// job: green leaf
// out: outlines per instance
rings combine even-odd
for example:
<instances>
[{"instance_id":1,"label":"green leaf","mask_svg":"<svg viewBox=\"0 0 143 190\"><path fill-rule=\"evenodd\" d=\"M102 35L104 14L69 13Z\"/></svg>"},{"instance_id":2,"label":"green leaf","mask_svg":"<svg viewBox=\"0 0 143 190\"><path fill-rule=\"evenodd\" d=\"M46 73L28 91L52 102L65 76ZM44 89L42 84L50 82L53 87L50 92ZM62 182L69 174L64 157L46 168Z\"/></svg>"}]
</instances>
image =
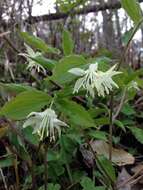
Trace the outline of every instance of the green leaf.
<instances>
[{"instance_id":1,"label":"green leaf","mask_svg":"<svg viewBox=\"0 0 143 190\"><path fill-rule=\"evenodd\" d=\"M34 90L34 88L26 85L25 84L21 84L7 83L8 84L4 83L0 83L0 88L4 91L8 93L13 94L15 95L28 90Z\"/></svg>"},{"instance_id":2,"label":"green leaf","mask_svg":"<svg viewBox=\"0 0 143 190\"><path fill-rule=\"evenodd\" d=\"M3 168L13 166L14 162L14 155L5 155L1 157L0 162L0 168Z\"/></svg>"},{"instance_id":3,"label":"green leaf","mask_svg":"<svg viewBox=\"0 0 143 190\"><path fill-rule=\"evenodd\" d=\"M140 7L139 2L136 0L121 0L121 2L122 6L130 17L134 22L136 25L142 18L142 11Z\"/></svg>"},{"instance_id":4,"label":"green leaf","mask_svg":"<svg viewBox=\"0 0 143 190\"><path fill-rule=\"evenodd\" d=\"M123 107L121 111L123 113L128 116L135 115L136 113L132 106L127 103L123 106Z\"/></svg>"},{"instance_id":5,"label":"green leaf","mask_svg":"<svg viewBox=\"0 0 143 190\"><path fill-rule=\"evenodd\" d=\"M58 161L59 157L60 159L60 154L61 153L57 152L51 150L48 150L47 159L48 162L53 161Z\"/></svg>"},{"instance_id":6,"label":"green leaf","mask_svg":"<svg viewBox=\"0 0 143 190\"><path fill-rule=\"evenodd\" d=\"M109 118L105 117L100 117L102 118L95 119L95 124L98 125L107 125L111 122L109 122Z\"/></svg>"},{"instance_id":7,"label":"green leaf","mask_svg":"<svg viewBox=\"0 0 143 190\"><path fill-rule=\"evenodd\" d=\"M19 136L18 136L14 133L10 132L12 133L9 133L9 138L10 144L12 144L16 150L18 154L22 160L27 161L31 166L31 159L29 154L25 147L25 143L21 140Z\"/></svg>"},{"instance_id":8,"label":"green leaf","mask_svg":"<svg viewBox=\"0 0 143 190\"><path fill-rule=\"evenodd\" d=\"M57 178L63 174L65 170L61 163L59 161L57 162L50 162L49 165L48 171L50 178L55 179L57 176Z\"/></svg>"},{"instance_id":9,"label":"green leaf","mask_svg":"<svg viewBox=\"0 0 143 190\"><path fill-rule=\"evenodd\" d=\"M73 101L72 101L65 99L58 99L57 106L60 110L65 115L68 117L70 122L76 125L80 126L84 128L93 127L95 127L95 125L94 121L86 109L82 106Z\"/></svg>"},{"instance_id":10,"label":"green leaf","mask_svg":"<svg viewBox=\"0 0 143 190\"><path fill-rule=\"evenodd\" d=\"M69 31L65 30L63 31L62 40L62 45L64 53L64 55L69 55L73 53L74 44L72 38L71 37L71 33L70 35Z\"/></svg>"},{"instance_id":11,"label":"green leaf","mask_svg":"<svg viewBox=\"0 0 143 190\"><path fill-rule=\"evenodd\" d=\"M48 189L51 190L60 190L60 185L58 184L54 184L50 183L49 185L48 183Z\"/></svg>"},{"instance_id":12,"label":"green leaf","mask_svg":"<svg viewBox=\"0 0 143 190\"><path fill-rule=\"evenodd\" d=\"M30 143L38 146L39 144L39 137L35 134L31 133L33 132L33 128L29 126L30 127L24 128L23 127L22 132L24 136Z\"/></svg>"},{"instance_id":13,"label":"green leaf","mask_svg":"<svg viewBox=\"0 0 143 190\"><path fill-rule=\"evenodd\" d=\"M61 188L59 184L48 183L48 190L60 190ZM41 187L37 190L44 190L45 189L43 185L42 187Z\"/></svg>"},{"instance_id":14,"label":"green leaf","mask_svg":"<svg viewBox=\"0 0 143 190\"><path fill-rule=\"evenodd\" d=\"M62 135L60 139L60 145L61 149L60 154L60 162L64 164L70 163L72 159L73 155L73 153L77 147L77 142L74 141L70 138L65 135Z\"/></svg>"},{"instance_id":15,"label":"green leaf","mask_svg":"<svg viewBox=\"0 0 143 190\"><path fill-rule=\"evenodd\" d=\"M2 115L11 119L18 120L23 119L30 113L34 111L38 111L46 105L48 104L51 98L45 93L37 90L32 90L34 91L28 91L21 93L14 98L10 101L5 104L0 110L0 115Z\"/></svg>"},{"instance_id":16,"label":"green leaf","mask_svg":"<svg viewBox=\"0 0 143 190\"><path fill-rule=\"evenodd\" d=\"M36 62L41 65L46 69L52 70L55 66L56 61L54 60L48 59L42 56L38 56L35 58L29 57Z\"/></svg>"},{"instance_id":17,"label":"green leaf","mask_svg":"<svg viewBox=\"0 0 143 190\"><path fill-rule=\"evenodd\" d=\"M93 181L88 177L83 177L80 183L83 188L83 190L97 190L95 186Z\"/></svg>"},{"instance_id":18,"label":"green leaf","mask_svg":"<svg viewBox=\"0 0 143 190\"><path fill-rule=\"evenodd\" d=\"M135 127L129 127L130 130L137 140L142 144L143 144L143 129Z\"/></svg>"},{"instance_id":19,"label":"green leaf","mask_svg":"<svg viewBox=\"0 0 143 190\"><path fill-rule=\"evenodd\" d=\"M126 46L131 38L134 28L131 28L131 29L124 33L122 39L123 44L124 42L124 46L125 44Z\"/></svg>"},{"instance_id":20,"label":"green leaf","mask_svg":"<svg viewBox=\"0 0 143 190\"><path fill-rule=\"evenodd\" d=\"M109 178L112 182L115 182L116 181L116 177L114 168L113 168L112 164L108 159L101 155L102 156L98 156L98 160L97 163L98 161L98 166L100 170L105 176L105 177Z\"/></svg>"},{"instance_id":21,"label":"green leaf","mask_svg":"<svg viewBox=\"0 0 143 190\"><path fill-rule=\"evenodd\" d=\"M107 133L106 132L95 130L97 131L91 130L89 133L90 136L95 139L101 140L105 140L106 142L107 138Z\"/></svg>"},{"instance_id":22,"label":"green leaf","mask_svg":"<svg viewBox=\"0 0 143 190\"><path fill-rule=\"evenodd\" d=\"M30 33L25 32L21 32L20 35L25 41L28 45L33 46L33 47L46 53L51 53L58 54L60 53L58 49L52 47L47 45L43 40L35 36L28 34Z\"/></svg>"},{"instance_id":23,"label":"green leaf","mask_svg":"<svg viewBox=\"0 0 143 190\"><path fill-rule=\"evenodd\" d=\"M86 61L84 57L79 55L71 55L67 56L60 60L59 63L57 63L53 71L53 77L52 75L51 80L53 80L59 84L61 84L61 85L69 82L73 80L74 78L75 80L75 76L69 73L68 74L68 70L72 68L81 66L82 65L86 64Z\"/></svg>"},{"instance_id":24,"label":"green leaf","mask_svg":"<svg viewBox=\"0 0 143 190\"><path fill-rule=\"evenodd\" d=\"M124 125L121 121L117 120L116 121L115 119L114 124L121 128L125 133L126 131L126 129Z\"/></svg>"}]
</instances>

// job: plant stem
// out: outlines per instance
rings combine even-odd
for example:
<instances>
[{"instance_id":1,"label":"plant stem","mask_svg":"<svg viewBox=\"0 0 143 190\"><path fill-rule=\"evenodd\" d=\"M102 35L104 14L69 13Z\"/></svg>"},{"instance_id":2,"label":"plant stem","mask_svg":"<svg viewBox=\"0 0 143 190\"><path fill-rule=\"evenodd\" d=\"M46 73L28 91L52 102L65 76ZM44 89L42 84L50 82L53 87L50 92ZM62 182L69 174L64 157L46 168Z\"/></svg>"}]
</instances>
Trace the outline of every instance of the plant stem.
<instances>
[{"instance_id":1,"label":"plant stem","mask_svg":"<svg viewBox=\"0 0 143 190\"><path fill-rule=\"evenodd\" d=\"M112 146L113 146L112 142L113 138L112 140L113 136L112 138L113 134L113 104L114 96L112 92L110 100L110 114L109 118L110 122L109 129L109 160L112 161Z\"/></svg>"},{"instance_id":2,"label":"plant stem","mask_svg":"<svg viewBox=\"0 0 143 190\"><path fill-rule=\"evenodd\" d=\"M66 163L66 167L70 181L71 185L73 182L73 180L70 168L68 163Z\"/></svg>"},{"instance_id":3,"label":"plant stem","mask_svg":"<svg viewBox=\"0 0 143 190\"><path fill-rule=\"evenodd\" d=\"M88 141L88 145L91 151L94 156L96 162L98 162L98 164L99 164L101 169L104 173L106 176L110 181L113 187L114 183L111 178L108 174L105 169L100 162L99 158L98 157L94 151L90 143Z\"/></svg>"},{"instance_id":4,"label":"plant stem","mask_svg":"<svg viewBox=\"0 0 143 190\"><path fill-rule=\"evenodd\" d=\"M125 88L122 95L120 103L116 112L113 116L113 123L115 121L119 114L124 104L126 96L127 89Z\"/></svg>"},{"instance_id":5,"label":"plant stem","mask_svg":"<svg viewBox=\"0 0 143 190\"><path fill-rule=\"evenodd\" d=\"M45 149L44 156L44 167L45 171L44 172L45 176L44 187L45 190L48 190L48 165L47 156L48 150L48 146L45 142L44 147L44 151Z\"/></svg>"},{"instance_id":6,"label":"plant stem","mask_svg":"<svg viewBox=\"0 0 143 190\"><path fill-rule=\"evenodd\" d=\"M8 190L8 187L6 182L5 177L3 173L3 171L0 167L0 174L2 178L4 184L4 188L7 190Z\"/></svg>"},{"instance_id":7,"label":"plant stem","mask_svg":"<svg viewBox=\"0 0 143 190\"><path fill-rule=\"evenodd\" d=\"M143 17L136 25L133 30L131 35L123 51L123 54L121 59L118 65L117 70L119 70L125 58L127 52L129 48L131 42L136 33L141 26L143 22Z\"/></svg>"},{"instance_id":8,"label":"plant stem","mask_svg":"<svg viewBox=\"0 0 143 190\"><path fill-rule=\"evenodd\" d=\"M18 170L17 157L14 159L14 167L16 179L16 189L19 190L20 190L19 176Z\"/></svg>"}]
</instances>

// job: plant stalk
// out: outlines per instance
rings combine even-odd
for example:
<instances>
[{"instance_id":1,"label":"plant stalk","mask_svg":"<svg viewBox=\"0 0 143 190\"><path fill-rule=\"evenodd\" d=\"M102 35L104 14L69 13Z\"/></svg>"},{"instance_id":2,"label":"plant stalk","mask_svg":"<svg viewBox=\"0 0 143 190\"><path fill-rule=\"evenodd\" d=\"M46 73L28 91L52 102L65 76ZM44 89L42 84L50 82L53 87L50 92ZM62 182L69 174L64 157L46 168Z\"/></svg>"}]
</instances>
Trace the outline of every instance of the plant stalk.
<instances>
[{"instance_id":1,"label":"plant stalk","mask_svg":"<svg viewBox=\"0 0 143 190\"><path fill-rule=\"evenodd\" d=\"M44 147L44 151L45 149L44 156L44 170L45 168L44 173L45 176L43 177L45 177L44 182L44 189L47 190L48 190L48 165L47 156L48 150L48 146L45 142Z\"/></svg>"},{"instance_id":2,"label":"plant stalk","mask_svg":"<svg viewBox=\"0 0 143 190\"><path fill-rule=\"evenodd\" d=\"M109 129L109 160L112 161L112 152L113 142L112 144L113 136L113 106L114 96L112 92L110 100L110 113L109 118L110 122Z\"/></svg>"}]
</instances>

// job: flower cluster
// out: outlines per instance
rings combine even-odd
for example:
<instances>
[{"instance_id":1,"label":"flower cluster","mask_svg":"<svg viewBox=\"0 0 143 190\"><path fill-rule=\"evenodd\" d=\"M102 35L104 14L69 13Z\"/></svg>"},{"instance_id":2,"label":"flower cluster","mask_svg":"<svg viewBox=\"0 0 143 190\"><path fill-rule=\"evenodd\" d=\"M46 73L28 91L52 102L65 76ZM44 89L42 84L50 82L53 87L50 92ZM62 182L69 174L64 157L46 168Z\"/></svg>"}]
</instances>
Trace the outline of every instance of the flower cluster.
<instances>
[{"instance_id":1,"label":"flower cluster","mask_svg":"<svg viewBox=\"0 0 143 190\"><path fill-rule=\"evenodd\" d=\"M34 50L32 48L25 44L25 45L27 52L28 53L20 53L20 55L24 56L27 60L28 64L27 69L31 71L34 69L34 70L38 72L42 71L45 75L46 73L46 71L44 67L36 62L35 60L34 62L35 57L36 59L37 57L42 55L42 53L38 52L34 52Z\"/></svg>"},{"instance_id":2,"label":"flower cluster","mask_svg":"<svg viewBox=\"0 0 143 190\"><path fill-rule=\"evenodd\" d=\"M23 126L24 128L28 126L32 126L34 128L33 133L34 135L35 133L38 134L40 136L40 140L44 140L44 138L48 137L50 138L50 142L56 140L56 135L57 133L60 138L61 132L61 126L66 126L68 125L64 122L58 119L56 114L55 111L50 108L49 108L42 112L34 112L30 113L27 117L28 119L26 121Z\"/></svg>"},{"instance_id":3,"label":"flower cluster","mask_svg":"<svg viewBox=\"0 0 143 190\"><path fill-rule=\"evenodd\" d=\"M69 70L69 72L75 75L80 77L76 82L75 84L73 93L78 92L81 87L87 91L87 94L91 95L94 99L95 95L95 89L97 90L98 96L102 96L105 97L105 95L111 93L109 92L113 90L113 86L114 87L118 88L118 85L113 81L112 77L116 75L122 73L120 72L115 70L116 65L115 65L108 70L109 71L103 72L99 70L98 69L98 63L94 63L96 64L90 64L88 69L86 70L85 70L78 68L73 68Z\"/></svg>"}]
</instances>

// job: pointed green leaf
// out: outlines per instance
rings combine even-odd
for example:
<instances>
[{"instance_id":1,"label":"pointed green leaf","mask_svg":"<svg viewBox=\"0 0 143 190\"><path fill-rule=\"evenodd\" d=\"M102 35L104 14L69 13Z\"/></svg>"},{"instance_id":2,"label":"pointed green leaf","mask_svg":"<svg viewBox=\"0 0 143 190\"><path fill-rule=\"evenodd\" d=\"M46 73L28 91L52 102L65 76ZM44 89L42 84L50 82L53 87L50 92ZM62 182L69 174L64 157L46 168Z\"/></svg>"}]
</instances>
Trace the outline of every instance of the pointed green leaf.
<instances>
[{"instance_id":1,"label":"pointed green leaf","mask_svg":"<svg viewBox=\"0 0 143 190\"><path fill-rule=\"evenodd\" d=\"M83 188L83 190L96 190L96 188L93 181L88 177L83 177L80 183Z\"/></svg>"},{"instance_id":2,"label":"pointed green leaf","mask_svg":"<svg viewBox=\"0 0 143 190\"><path fill-rule=\"evenodd\" d=\"M23 92L18 95L10 101L5 104L0 110L0 115L2 115L11 119L17 120L24 119L27 115L33 111L37 111L44 107L44 106L48 104L51 98L45 93L37 90L32 90L34 91L29 91Z\"/></svg>"},{"instance_id":3,"label":"pointed green leaf","mask_svg":"<svg viewBox=\"0 0 143 190\"><path fill-rule=\"evenodd\" d=\"M134 22L136 25L142 18L142 11L138 1L136 0L121 0L121 2L122 6L130 17Z\"/></svg>"},{"instance_id":4,"label":"pointed green leaf","mask_svg":"<svg viewBox=\"0 0 143 190\"><path fill-rule=\"evenodd\" d=\"M54 60L48 59L42 56L38 56L34 58L30 57L30 58L36 62L41 65L46 69L51 70L53 69L56 63L56 61Z\"/></svg>"},{"instance_id":5,"label":"pointed green leaf","mask_svg":"<svg viewBox=\"0 0 143 190\"><path fill-rule=\"evenodd\" d=\"M51 80L53 80L59 84L63 84L67 83L71 81L75 78L75 76L69 73L68 74L68 70L72 68L81 66L82 65L86 64L86 61L84 57L79 55L71 55L67 56L60 60L59 63L57 63L53 71L53 77L52 75Z\"/></svg>"},{"instance_id":6,"label":"pointed green leaf","mask_svg":"<svg viewBox=\"0 0 143 190\"><path fill-rule=\"evenodd\" d=\"M84 128L93 127L95 127L95 124L93 119L85 108L79 104L78 104L75 102L70 100L64 99L58 99L57 105L61 112L68 117L70 122L76 125L80 126Z\"/></svg>"},{"instance_id":7,"label":"pointed green leaf","mask_svg":"<svg viewBox=\"0 0 143 190\"><path fill-rule=\"evenodd\" d=\"M65 30L63 31L62 40L62 44L64 55L69 55L73 53L74 44L70 33L68 32L70 31Z\"/></svg>"},{"instance_id":8,"label":"pointed green leaf","mask_svg":"<svg viewBox=\"0 0 143 190\"><path fill-rule=\"evenodd\" d=\"M129 127L129 129L130 129L132 133L138 141L142 144L143 144L143 129L135 127Z\"/></svg>"},{"instance_id":9,"label":"pointed green leaf","mask_svg":"<svg viewBox=\"0 0 143 190\"><path fill-rule=\"evenodd\" d=\"M97 160L98 166L99 168L102 173L113 182L117 181L116 180L115 170L113 166L112 167L112 162L110 161L102 155L100 156L98 156L98 162Z\"/></svg>"},{"instance_id":10,"label":"pointed green leaf","mask_svg":"<svg viewBox=\"0 0 143 190\"><path fill-rule=\"evenodd\" d=\"M34 90L34 88L30 86L24 85L26 84L22 84L8 83L0 83L0 87L3 91L8 93L16 95L14 94L18 94L25 91L30 90Z\"/></svg>"},{"instance_id":11,"label":"pointed green leaf","mask_svg":"<svg viewBox=\"0 0 143 190\"><path fill-rule=\"evenodd\" d=\"M21 32L20 34L21 36L25 41L28 45L33 46L33 47L46 53L50 53L59 54L59 50L48 45L41 39L40 38L29 34L30 33L25 32Z\"/></svg>"}]
</instances>

